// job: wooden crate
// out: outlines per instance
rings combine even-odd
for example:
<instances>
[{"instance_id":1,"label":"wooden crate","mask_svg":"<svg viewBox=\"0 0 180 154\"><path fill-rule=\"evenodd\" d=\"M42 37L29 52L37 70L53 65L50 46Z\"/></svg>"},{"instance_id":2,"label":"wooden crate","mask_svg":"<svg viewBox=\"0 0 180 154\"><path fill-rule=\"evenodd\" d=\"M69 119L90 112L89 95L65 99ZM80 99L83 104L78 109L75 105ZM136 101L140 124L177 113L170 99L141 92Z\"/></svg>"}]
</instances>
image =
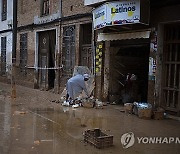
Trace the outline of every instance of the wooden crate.
<instances>
[{"instance_id":1,"label":"wooden crate","mask_svg":"<svg viewBox=\"0 0 180 154\"><path fill-rule=\"evenodd\" d=\"M164 119L164 111L153 111L153 116L155 120L160 120Z\"/></svg>"},{"instance_id":2,"label":"wooden crate","mask_svg":"<svg viewBox=\"0 0 180 154\"><path fill-rule=\"evenodd\" d=\"M84 141L88 143L89 143L97 148L101 149L102 148L109 147L113 145L113 137L112 135L108 135L104 133L99 129L95 129L89 130L89 129L85 131L84 134Z\"/></svg>"},{"instance_id":3,"label":"wooden crate","mask_svg":"<svg viewBox=\"0 0 180 154\"><path fill-rule=\"evenodd\" d=\"M132 114L133 110L133 103L125 103L124 105L125 113L129 113Z\"/></svg>"},{"instance_id":4,"label":"wooden crate","mask_svg":"<svg viewBox=\"0 0 180 154\"><path fill-rule=\"evenodd\" d=\"M87 100L89 99L82 101L82 106L86 108L93 108L95 105L95 101L93 100Z\"/></svg>"},{"instance_id":5,"label":"wooden crate","mask_svg":"<svg viewBox=\"0 0 180 154\"><path fill-rule=\"evenodd\" d=\"M147 108L143 109L138 108L138 117L144 119L151 119L152 113L152 109L151 108Z\"/></svg>"}]
</instances>

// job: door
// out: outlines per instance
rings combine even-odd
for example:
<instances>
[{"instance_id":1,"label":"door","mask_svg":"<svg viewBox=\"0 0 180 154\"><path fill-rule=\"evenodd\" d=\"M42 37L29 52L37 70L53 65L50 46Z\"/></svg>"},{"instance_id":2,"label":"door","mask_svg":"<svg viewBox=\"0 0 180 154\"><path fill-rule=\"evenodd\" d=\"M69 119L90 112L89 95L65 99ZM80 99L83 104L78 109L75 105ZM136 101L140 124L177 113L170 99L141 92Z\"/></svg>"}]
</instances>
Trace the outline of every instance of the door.
<instances>
[{"instance_id":1,"label":"door","mask_svg":"<svg viewBox=\"0 0 180 154\"><path fill-rule=\"evenodd\" d=\"M55 32L53 29L52 31L48 31L42 32L39 33L39 44L38 65L39 71L38 69L39 77L39 87L46 90L54 88L55 72L55 67L54 69L55 63L55 47L56 37Z\"/></svg>"},{"instance_id":2,"label":"door","mask_svg":"<svg viewBox=\"0 0 180 154\"><path fill-rule=\"evenodd\" d=\"M66 82L68 78L72 77L73 72L75 64L75 26L66 26L68 27L63 27L63 43L62 60L63 68L61 80L61 85L64 85Z\"/></svg>"},{"instance_id":3,"label":"door","mask_svg":"<svg viewBox=\"0 0 180 154\"><path fill-rule=\"evenodd\" d=\"M164 34L164 42L163 61L163 72L162 79L163 83L162 88L162 94L161 105L165 107L167 109L166 110L178 113L180 112L180 24L172 24L170 25L165 25Z\"/></svg>"},{"instance_id":4,"label":"door","mask_svg":"<svg viewBox=\"0 0 180 154\"><path fill-rule=\"evenodd\" d=\"M87 66L91 71L92 73L92 63L93 65L92 58L92 49L91 44L84 44L83 46L82 44L81 55L81 65L83 66Z\"/></svg>"},{"instance_id":5,"label":"door","mask_svg":"<svg viewBox=\"0 0 180 154\"><path fill-rule=\"evenodd\" d=\"M91 45L92 47L91 41L92 43L92 24L88 23L89 24L85 24L81 25L80 36L81 51L80 54L80 65L85 66L87 66L91 71L92 73L93 69L92 71L93 67L93 58L92 49Z\"/></svg>"}]
</instances>

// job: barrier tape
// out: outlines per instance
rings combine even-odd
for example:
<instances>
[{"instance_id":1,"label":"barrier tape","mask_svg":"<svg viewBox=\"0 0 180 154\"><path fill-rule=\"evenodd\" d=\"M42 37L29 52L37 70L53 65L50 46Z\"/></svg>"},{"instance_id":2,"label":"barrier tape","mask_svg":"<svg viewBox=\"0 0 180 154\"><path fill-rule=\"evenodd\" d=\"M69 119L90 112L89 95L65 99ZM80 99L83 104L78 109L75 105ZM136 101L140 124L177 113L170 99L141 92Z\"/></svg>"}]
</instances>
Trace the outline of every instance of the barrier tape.
<instances>
[{"instance_id":1,"label":"barrier tape","mask_svg":"<svg viewBox=\"0 0 180 154\"><path fill-rule=\"evenodd\" d=\"M62 69L64 67L59 67L53 68L55 67L51 68L45 67L46 68L40 67L27 67L25 68L34 69L40 69L44 70L55 69Z\"/></svg>"}]
</instances>

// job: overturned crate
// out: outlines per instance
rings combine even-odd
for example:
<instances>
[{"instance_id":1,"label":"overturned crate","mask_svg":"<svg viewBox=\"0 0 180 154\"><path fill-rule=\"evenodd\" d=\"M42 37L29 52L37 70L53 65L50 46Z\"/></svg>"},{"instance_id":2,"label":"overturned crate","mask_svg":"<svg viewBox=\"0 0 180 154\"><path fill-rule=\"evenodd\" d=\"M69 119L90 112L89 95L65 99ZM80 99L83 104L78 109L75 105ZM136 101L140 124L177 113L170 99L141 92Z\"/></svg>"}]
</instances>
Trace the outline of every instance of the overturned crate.
<instances>
[{"instance_id":1,"label":"overturned crate","mask_svg":"<svg viewBox=\"0 0 180 154\"><path fill-rule=\"evenodd\" d=\"M84 134L84 141L91 144L97 148L101 149L102 148L109 147L113 145L113 137L112 135L108 135L104 133L99 129L95 129L89 130L89 129L85 131Z\"/></svg>"}]
</instances>

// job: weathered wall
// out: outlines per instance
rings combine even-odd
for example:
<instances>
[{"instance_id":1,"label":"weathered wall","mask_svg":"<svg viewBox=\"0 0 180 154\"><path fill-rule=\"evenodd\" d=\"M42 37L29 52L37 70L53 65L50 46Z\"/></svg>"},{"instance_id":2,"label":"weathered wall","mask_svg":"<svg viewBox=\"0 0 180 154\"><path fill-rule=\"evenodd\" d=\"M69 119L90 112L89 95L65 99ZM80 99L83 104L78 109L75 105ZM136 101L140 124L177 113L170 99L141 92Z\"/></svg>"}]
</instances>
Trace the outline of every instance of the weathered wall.
<instances>
[{"instance_id":1,"label":"weathered wall","mask_svg":"<svg viewBox=\"0 0 180 154\"><path fill-rule=\"evenodd\" d=\"M18 26L23 26L31 24L34 22L34 17L36 16L40 17L41 15L41 0L32 1L26 0L20 0L22 1L18 1L18 9L17 13L18 19L17 18L18 22ZM50 1L50 14L54 14L58 12L59 12L60 5L60 1L58 0L52 0L54 1Z\"/></svg>"},{"instance_id":2,"label":"weathered wall","mask_svg":"<svg viewBox=\"0 0 180 154\"><path fill-rule=\"evenodd\" d=\"M152 28L153 26L157 27L158 23L172 22L180 20L180 15L179 11L180 9L180 5L177 5L173 6L169 6L161 8L152 8L151 10L150 21Z\"/></svg>"},{"instance_id":3,"label":"weathered wall","mask_svg":"<svg viewBox=\"0 0 180 154\"><path fill-rule=\"evenodd\" d=\"M92 9L91 7L84 6L84 0L63 0L62 3L62 13L63 17L72 16L72 15L81 14L90 13Z\"/></svg>"},{"instance_id":4,"label":"weathered wall","mask_svg":"<svg viewBox=\"0 0 180 154\"><path fill-rule=\"evenodd\" d=\"M19 84L31 87L33 88L34 76L34 69L26 69L27 73L26 75L22 72L21 71L19 68L20 60L20 34L27 33L27 50L28 56L27 63L27 67L31 66L32 68L34 65L35 59L34 54L35 56L35 32L27 30L28 31L20 31L22 32L18 33L17 38L17 49L16 53L17 51L16 58L16 73L15 71L16 75L16 82Z\"/></svg>"},{"instance_id":5,"label":"weathered wall","mask_svg":"<svg viewBox=\"0 0 180 154\"><path fill-rule=\"evenodd\" d=\"M20 0L22 1L18 1L18 3L17 8L18 6L17 15L18 27L21 26L23 26L31 24L34 22L34 16L40 15L40 0L34 1L24 0Z\"/></svg>"}]
</instances>

